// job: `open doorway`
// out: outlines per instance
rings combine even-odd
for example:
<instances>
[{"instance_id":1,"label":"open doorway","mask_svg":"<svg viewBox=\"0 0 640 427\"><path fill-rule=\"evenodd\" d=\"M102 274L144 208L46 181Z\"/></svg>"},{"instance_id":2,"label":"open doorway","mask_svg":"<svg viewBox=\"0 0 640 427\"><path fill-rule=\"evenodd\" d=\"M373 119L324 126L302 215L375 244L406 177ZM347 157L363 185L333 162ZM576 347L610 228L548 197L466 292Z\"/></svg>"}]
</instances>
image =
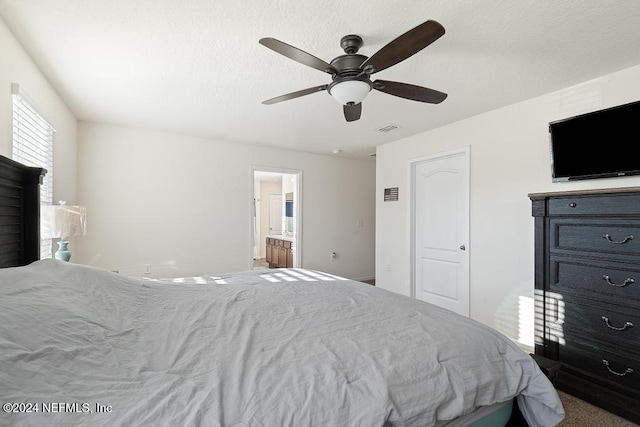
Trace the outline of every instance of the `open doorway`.
<instances>
[{"instance_id":1,"label":"open doorway","mask_svg":"<svg viewBox=\"0 0 640 427\"><path fill-rule=\"evenodd\" d=\"M252 209L251 234L252 238L251 247L251 270L288 267L301 267L301 262L302 186L301 180L302 172L298 170L253 166L252 171Z\"/></svg>"}]
</instances>

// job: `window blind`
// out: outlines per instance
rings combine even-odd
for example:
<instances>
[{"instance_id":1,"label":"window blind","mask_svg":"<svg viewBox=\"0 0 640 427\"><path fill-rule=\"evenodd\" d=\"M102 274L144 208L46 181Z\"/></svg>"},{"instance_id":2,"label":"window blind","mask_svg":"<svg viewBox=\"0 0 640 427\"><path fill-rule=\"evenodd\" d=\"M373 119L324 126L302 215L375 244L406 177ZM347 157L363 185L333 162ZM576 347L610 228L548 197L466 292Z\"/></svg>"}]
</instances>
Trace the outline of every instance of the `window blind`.
<instances>
[{"instance_id":1,"label":"window blind","mask_svg":"<svg viewBox=\"0 0 640 427\"><path fill-rule=\"evenodd\" d=\"M47 170L41 189L41 205L51 205L53 200L53 137L55 130L51 125L37 110L20 88L18 84L12 83L12 89L13 107L12 136L13 143L12 152L13 159L28 166L42 167ZM52 239L42 239L41 244L41 258L52 258Z\"/></svg>"}]
</instances>

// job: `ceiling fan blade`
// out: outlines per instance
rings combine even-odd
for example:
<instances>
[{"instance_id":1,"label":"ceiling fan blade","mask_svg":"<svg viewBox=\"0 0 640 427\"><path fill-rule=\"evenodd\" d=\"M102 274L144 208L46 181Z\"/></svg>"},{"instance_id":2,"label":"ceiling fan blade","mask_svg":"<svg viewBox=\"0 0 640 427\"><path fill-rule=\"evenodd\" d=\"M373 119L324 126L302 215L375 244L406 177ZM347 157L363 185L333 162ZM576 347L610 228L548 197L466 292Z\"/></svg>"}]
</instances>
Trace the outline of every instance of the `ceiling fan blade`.
<instances>
[{"instance_id":1,"label":"ceiling fan blade","mask_svg":"<svg viewBox=\"0 0 640 427\"><path fill-rule=\"evenodd\" d=\"M296 98L325 90L327 89L328 85L323 85L305 89L280 96L263 101L262 104L268 105Z\"/></svg>"},{"instance_id":2,"label":"ceiling fan blade","mask_svg":"<svg viewBox=\"0 0 640 427\"><path fill-rule=\"evenodd\" d=\"M404 83L381 80L377 80L373 82L373 88L379 91L392 95L416 101L437 104L443 101L447 98L447 94L433 89Z\"/></svg>"},{"instance_id":3,"label":"ceiling fan blade","mask_svg":"<svg viewBox=\"0 0 640 427\"><path fill-rule=\"evenodd\" d=\"M350 122L355 121L360 119L361 115L362 108L362 104L360 103L356 103L358 104L350 105L344 105L343 108L345 118L347 122Z\"/></svg>"},{"instance_id":4,"label":"ceiling fan blade","mask_svg":"<svg viewBox=\"0 0 640 427\"><path fill-rule=\"evenodd\" d=\"M297 62L330 74L335 74L338 70L328 63L304 51L273 38L261 38L259 43Z\"/></svg>"},{"instance_id":5,"label":"ceiling fan blade","mask_svg":"<svg viewBox=\"0 0 640 427\"><path fill-rule=\"evenodd\" d=\"M366 71L370 68L370 74L383 70L398 63L420 51L441 37L445 32L444 27L439 23L433 20L429 20L416 27L393 40L382 48L372 56L363 62L360 68Z\"/></svg>"}]
</instances>

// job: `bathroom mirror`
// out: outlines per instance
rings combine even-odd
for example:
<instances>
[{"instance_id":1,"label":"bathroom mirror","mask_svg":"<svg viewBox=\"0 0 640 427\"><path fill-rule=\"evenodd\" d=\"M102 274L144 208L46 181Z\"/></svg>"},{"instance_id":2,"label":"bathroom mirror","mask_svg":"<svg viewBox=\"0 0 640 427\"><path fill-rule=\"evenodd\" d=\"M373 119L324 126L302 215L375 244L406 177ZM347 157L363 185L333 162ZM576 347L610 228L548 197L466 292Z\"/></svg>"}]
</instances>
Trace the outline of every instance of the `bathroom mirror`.
<instances>
[{"instance_id":1,"label":"bathroom mirror","mask_svg":"<svg viewBox=\"0 0 640 427\"><path fill-rule=\"evenodd\" d=\"M288 235L293 235L293 225L294 211L293 202L294 204L293 197L293 192L285 193L285 230Z\"/></svg>"}]
</instances>

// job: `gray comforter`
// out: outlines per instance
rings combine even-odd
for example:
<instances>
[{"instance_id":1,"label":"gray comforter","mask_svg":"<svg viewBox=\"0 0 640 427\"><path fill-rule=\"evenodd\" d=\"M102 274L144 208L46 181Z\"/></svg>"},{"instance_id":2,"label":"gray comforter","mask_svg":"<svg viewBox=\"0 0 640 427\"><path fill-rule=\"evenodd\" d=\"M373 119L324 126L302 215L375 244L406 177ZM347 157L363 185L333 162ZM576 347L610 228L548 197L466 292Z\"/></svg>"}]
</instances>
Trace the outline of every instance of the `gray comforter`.
<instances>
[{"instance_id":1,"label":"gray comforter","mask_svg":"<svg viewBox=\"0 0 640 427\"><path fill-rule=\"evenodd\" d=\"M436 426L486 405L518 397L519 406L531 426L554 426L564 417L563 408L552 385L528 355L495 330L449 311L371 286L322 273L298 269L259 271L176 280L148 280L131 278L98 269L44 259L25 267L0 269L0 404L0 425L263 426Z\"/></svg>"}]
</instances>

